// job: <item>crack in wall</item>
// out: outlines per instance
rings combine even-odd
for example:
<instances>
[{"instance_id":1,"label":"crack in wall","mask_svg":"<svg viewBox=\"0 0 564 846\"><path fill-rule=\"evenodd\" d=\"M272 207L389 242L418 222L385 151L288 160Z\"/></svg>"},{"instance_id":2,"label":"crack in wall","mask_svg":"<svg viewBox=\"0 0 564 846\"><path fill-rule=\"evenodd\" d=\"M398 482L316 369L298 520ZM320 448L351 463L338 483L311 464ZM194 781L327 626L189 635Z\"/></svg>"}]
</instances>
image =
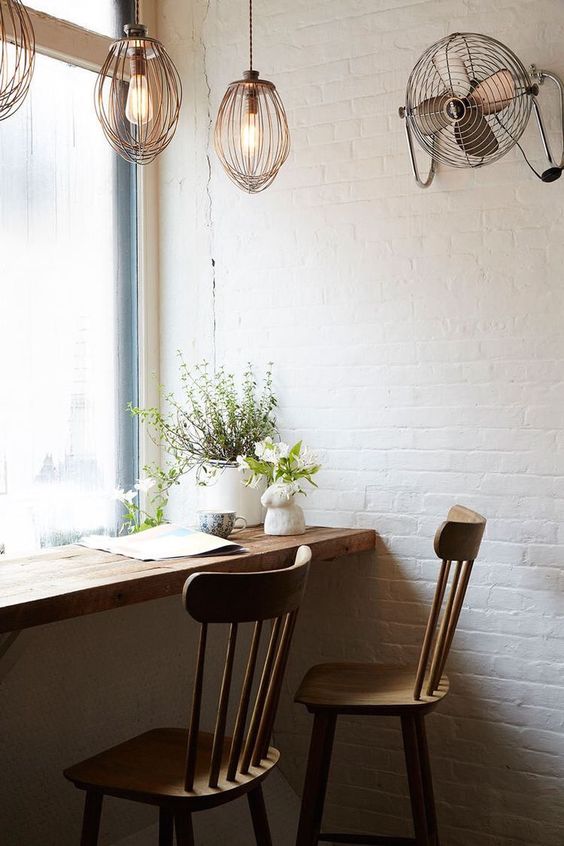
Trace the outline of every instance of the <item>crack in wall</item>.
<instances>
[{"instance_id":1,"label":"crack in wall","mask_svg":"<svg viewBox=\"0 0 564 846\"><path fill-rule=\"evenodd\" d=\"M212 170L211 156L210 152L213 121L211 109L211 89L207 69L207 51L204 34L210 11L211 0L207 0L205 12L202 22L200 41L202 56L203 77L206 87L207 125L206 152L207 172L206 185L205 189L207 200L206 224L208 229L208 239L211 267L211 294L212 316L212 348L213 368L216 369L217 359L217 327L216 304L216 268L214 256L213 199L211 188Z\"/></svg>"}]
</instances>

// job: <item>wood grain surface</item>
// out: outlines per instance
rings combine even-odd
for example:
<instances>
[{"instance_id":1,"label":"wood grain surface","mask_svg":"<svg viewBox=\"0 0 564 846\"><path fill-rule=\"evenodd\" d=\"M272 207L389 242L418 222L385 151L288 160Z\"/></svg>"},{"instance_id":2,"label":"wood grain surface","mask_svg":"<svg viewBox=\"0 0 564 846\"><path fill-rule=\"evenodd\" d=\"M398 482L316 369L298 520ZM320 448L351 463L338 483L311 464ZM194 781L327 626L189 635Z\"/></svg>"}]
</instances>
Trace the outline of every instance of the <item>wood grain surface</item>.
<instances>
[{"instance_id":1,"label":"wood grain surface","mask_svg":"<svg viewBox=\"0 0 564 846\"><path fill-rule=\"evenodd\" d=\"M236 535L237 542L248 548L249 552L235 555L174 559L144 562L75 545L50 550L22 558L7 558L0 560L0 633L12 631L125 606L181 593L187 577L192 573L205 570L226 571L246 571L275 569L291 565L299 545L311 546L314 561L323 561L375 549L376 537L374 530L318 527L308 528L304 535L284 537L265 536L261 527L244 530Z\"/></svg>"}]
</instances>

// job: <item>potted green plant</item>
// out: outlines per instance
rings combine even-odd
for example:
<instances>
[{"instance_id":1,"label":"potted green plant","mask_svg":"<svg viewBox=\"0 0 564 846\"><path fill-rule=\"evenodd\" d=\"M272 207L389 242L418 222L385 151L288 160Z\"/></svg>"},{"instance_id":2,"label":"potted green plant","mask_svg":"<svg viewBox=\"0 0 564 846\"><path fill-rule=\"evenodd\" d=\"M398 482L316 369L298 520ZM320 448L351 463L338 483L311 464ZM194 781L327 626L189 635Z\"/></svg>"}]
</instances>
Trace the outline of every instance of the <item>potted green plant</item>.
<instances>
[{"instance_id":1,"label":"potted green plant","mask_svg":"<svg viewBox=\"0 0 564 846\"><path fill-rule=\"evenodd\" d=\"M238 468L237 456L251 454L256 443L274 435L276 431L275 410L278 402L273 391L271 365L267 368L264 378L259 386L250 363L244 372L239 384L234 374L223 367L214 370L204 361L190 368L179 351L180 386L178 394L163 391L161 408L130 408L148 428L151 437L160 447L166 456L165 467L154 465L145 468L146 474L157 481L159 493L166 497L170 488L189 472L195 471L197 483L203 490L206 510L234 510L252 526L263 522L259 491L245 485Z\"/></svg>"}]
</instances>

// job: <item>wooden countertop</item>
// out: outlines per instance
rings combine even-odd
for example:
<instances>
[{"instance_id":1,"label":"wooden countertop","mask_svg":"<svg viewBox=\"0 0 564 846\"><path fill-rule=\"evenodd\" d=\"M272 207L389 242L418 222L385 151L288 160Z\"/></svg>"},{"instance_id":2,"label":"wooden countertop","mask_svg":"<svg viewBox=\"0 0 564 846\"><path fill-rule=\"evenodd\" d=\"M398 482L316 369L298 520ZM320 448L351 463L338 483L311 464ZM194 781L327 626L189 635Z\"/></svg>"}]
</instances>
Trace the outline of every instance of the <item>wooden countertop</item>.
<instances>
[{"instance_id":1,"label":"wooden countertop","mask_svg":"<svg viewBox=\"0 0 564 846\"><path fill-rule=\"evenodd\" d=\"M169 596L180 594L186 579L191 573L204 570L229 571L248 571L280 568L290 564L298 547L302 544L311 546L314 562L326 560L375 549L376 537L375 530L313 527L307 529L305 535L285 537L265 536L261 527L242 531L236 535L237 541L249 549L248 553L229 556L212 556L204 558L186 558L144 562L75 545L50 550L23 558L0 558L0 633L8 632Z\"/></svg>"}]
</instances>

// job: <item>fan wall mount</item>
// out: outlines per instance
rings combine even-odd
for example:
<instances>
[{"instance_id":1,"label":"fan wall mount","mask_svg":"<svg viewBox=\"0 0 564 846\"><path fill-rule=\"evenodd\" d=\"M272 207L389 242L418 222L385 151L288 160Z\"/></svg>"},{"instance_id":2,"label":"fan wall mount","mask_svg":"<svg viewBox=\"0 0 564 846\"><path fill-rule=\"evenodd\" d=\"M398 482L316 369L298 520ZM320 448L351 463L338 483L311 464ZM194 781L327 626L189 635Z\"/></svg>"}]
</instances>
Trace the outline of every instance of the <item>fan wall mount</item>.
<instances>
[{"instance_id":1,"label":"fan wall mount","mask_svg":"<svg viewBox=\"0 0 564 846\"><path fill-rule=\"evenodd\" d=\"M408 147L414 176L419 187L428 187L433 179L437 162L459 168L477 168L497 161L517 144L526 128L533 110L544 149L550 167L538 176L547 183L559 178L564 167L564 85L555 74L531 66L528 71L518 57L505 45L491 37L474 33L454 33L431 45L418 60L408 79L405 104L399 110L400 117L404 118ZM559 88L560 102L560 118L563 147L562 159L557 163L551 151L537 98L540 87L547 78ZM431 157L431 167L426 180L420 177L415 155L414 138Z\"/></svg>"}]
</instances>

